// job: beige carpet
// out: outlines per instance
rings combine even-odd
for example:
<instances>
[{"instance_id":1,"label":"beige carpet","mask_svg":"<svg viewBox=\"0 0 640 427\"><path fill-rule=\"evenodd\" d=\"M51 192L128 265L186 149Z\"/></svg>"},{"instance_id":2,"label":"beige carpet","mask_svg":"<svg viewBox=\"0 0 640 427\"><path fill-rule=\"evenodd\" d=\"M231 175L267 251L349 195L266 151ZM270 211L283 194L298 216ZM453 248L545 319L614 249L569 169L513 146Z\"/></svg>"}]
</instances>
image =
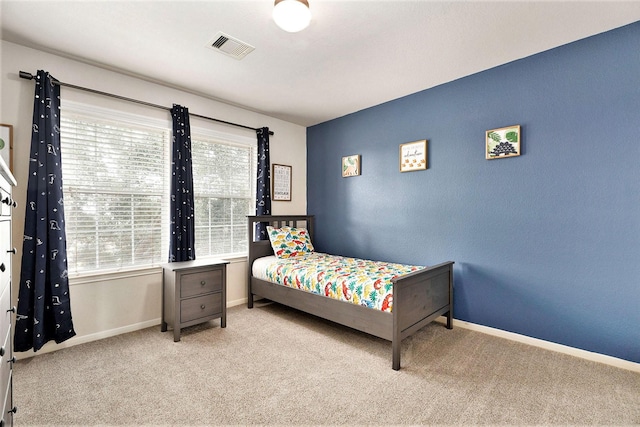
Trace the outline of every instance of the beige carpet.
<instances>
[{"instance_id":1,"label":"beige carpet","mask_svg":"<svg viewBox=\"0 0 640 427\"><path fill-rule=\"evenodd\" d=\"M186 329L179 344L173 342L171 332L161 333L159 326L22 360L15 365L14 394L18 411L14 419L17 426L46 425L239 425L254 424L299 425L380 425L401 424L424 425L640 425L640 374L459 328L451 330L436 322L402 343L402 370L391 370L391 343L271 303L250 310L243 306L229 309L227 329L221 329L217 321Z\"/></svg>"}]
</instances>

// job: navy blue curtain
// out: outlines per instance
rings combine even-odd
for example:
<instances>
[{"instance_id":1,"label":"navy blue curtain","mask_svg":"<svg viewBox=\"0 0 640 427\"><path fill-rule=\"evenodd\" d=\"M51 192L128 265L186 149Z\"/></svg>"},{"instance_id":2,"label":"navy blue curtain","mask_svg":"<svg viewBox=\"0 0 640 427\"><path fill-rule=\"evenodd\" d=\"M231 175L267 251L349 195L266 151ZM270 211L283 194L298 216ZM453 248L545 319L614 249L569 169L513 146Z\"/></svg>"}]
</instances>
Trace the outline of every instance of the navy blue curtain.
<instances>
[{"instance_id":1,"label":"navy blue curtain","mask_svg":"<svg viewBox=\"0 0 640 427\"><path fill-rule=\"evenodd\" d=\"M35 80L35 93L31 145L25 214L25 222L14 343L15 351L39 350L45 343L52 340L59 344L75 335L70 308L67 262L60 146L60 86L53 84L54 79L45 71L39 70Z\"/></svg>"},{"instance_id":2,"label":"navy blue curtain","mask_svg":"<svg viewBox=\"0 0 640 427\"><path fill-rule=\"evenodd\" d=\"M256 191L256 215L271 215L270 178L269 136L269 127L264 127L257 130L258 153L258 157ZM255 240L267 240L268 236L266 230L266 225L262 223L256 224Z\"/></svg>"},{"instance_id":3,"label":"navy blue curtain","mask_svg":"<svg viewBox=\"0 0 640 427\"><path fill-rule=\"evenodd\" d=\"M192 260L196 258L195 251L194 203L193 190L192 159L189 115L188 108L174 104L171 111L173 126L172 151L172 170L171 189L170 210L171 216L170 231L169 262L175 262Z\"/></svg>"}]
</instances>

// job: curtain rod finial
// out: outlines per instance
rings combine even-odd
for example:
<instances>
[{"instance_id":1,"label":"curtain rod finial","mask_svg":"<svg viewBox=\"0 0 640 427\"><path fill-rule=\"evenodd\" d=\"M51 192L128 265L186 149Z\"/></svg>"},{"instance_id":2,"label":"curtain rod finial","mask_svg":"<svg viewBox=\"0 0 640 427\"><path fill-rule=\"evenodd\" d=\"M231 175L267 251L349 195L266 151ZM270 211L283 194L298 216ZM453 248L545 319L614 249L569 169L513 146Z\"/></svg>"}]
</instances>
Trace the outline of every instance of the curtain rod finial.
<instances>
[{"instance_id":1,"label":"curtain rod finial","mask_svg":"<svg viewBox=\"0 0 640 427\"><path fill-rule=\"evenodd\" d=\"M19 71L19 77L25 79L31 80L35 77L32 74L24 71Z\"/></svg>"}]
</instances>

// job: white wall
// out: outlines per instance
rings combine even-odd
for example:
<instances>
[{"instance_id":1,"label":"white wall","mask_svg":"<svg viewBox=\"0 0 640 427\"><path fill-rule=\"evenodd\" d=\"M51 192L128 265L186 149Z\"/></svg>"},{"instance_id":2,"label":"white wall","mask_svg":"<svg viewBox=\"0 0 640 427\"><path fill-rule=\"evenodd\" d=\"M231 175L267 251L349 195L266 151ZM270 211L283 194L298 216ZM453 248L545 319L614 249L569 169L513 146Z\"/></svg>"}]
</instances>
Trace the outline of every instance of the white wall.
<instances>
[{"instance_id":1,"label":"white wall","mask_svg":"<svg viewBox=\"0 0 640 427\"><path fill-rule=\"evenodd\" d=\"M13 303L16 303L19 285L20 265L30 145L34 82L19 78L18 71L34 73L39 69L46 70L60 81L169 107L174 103L186 106L193 113L254 127L268 126L274 133L270 140L271 163L292 165L292 200L288 202L273 202L272 214L295 214L306 213L306 128L261 114L123 74L0 40L1 63L0 90L1 94L0 123L14 125L13 172L18 182L13 195L19 206L14 212L13 245L18 249L13 268ZM161 315L162 281L161 268L148 271L110 276L99 276L70 280L70 294L73 319L77 336L62 344L48 343L40 352L45 352L129 331L159 324ZM171 123L169 112L63 87L61 91L61 103L72 101L164 119ZM228 306L246 303L246 258L234 259L228 267ZM192 119L192 126L203 126L221 132L253 137L252 131L198 119ZM26 352L16 356L26 357L33 354ZM227 327L234 327L231 318Z\"/></svg>"}]
</instances>

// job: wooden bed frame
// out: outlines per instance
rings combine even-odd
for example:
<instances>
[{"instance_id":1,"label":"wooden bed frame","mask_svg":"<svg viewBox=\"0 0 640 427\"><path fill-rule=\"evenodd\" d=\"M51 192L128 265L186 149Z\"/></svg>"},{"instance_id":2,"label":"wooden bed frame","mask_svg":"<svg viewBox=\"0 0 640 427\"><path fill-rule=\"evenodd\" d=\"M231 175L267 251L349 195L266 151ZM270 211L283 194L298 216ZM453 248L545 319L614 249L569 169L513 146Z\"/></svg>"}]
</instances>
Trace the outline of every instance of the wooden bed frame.
<instances>
[{"instance_id":1,"label":"wooden bed frame","mask_svg":"<svg viewBox=\"0 0 640 427\"><path fill-rule=\"evenodd\" d=\"M313 241L313 227L314 217L310 215L282 215L278 216L248 216L249 244L248 275L248 308L253 308L254 298L265 298L273 301L352 328L392 342L392 369L400 370L401 341L419 330L440 316L446 316L446 327L452 330L453 296L453 262L451 261L410 273L393 279L393 313L385 312L276 284L253 277L251 270L255 259L274 254L269 240L255 240L254 231L257 223L261 223L278 228L285 226L307 228Z\"/></svg>"}]
</instances>

